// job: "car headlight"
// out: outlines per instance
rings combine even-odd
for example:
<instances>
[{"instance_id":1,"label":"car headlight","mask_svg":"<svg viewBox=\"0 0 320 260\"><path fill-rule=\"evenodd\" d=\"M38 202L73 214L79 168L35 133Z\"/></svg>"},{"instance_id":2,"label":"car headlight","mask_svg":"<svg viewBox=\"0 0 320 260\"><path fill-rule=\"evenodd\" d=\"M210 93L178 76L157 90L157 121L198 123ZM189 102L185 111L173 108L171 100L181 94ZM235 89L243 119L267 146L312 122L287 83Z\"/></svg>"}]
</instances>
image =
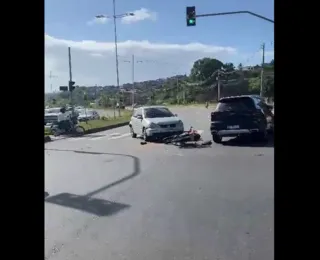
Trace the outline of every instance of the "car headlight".
<instances>
[{"instance_id":1,"label":"car headlight","mask_svg":"<svg viewBox=\"0 0 320 260\"><path fill-rule=\"evenodd\" d=\"M177 124L177 126L183 126L183 123L180 119Z\"/></svg>"},{"instance_id":2,"label":"car headlight","mask_svg":"<svg viewBox=\"0 0 320 260\"><path fill-rule=\"evenodd\" d=\"M158 125L154 123L150 123L148 127L148 128L152 128L152 129L160 127Z\"/></svg>"}]
</instances>

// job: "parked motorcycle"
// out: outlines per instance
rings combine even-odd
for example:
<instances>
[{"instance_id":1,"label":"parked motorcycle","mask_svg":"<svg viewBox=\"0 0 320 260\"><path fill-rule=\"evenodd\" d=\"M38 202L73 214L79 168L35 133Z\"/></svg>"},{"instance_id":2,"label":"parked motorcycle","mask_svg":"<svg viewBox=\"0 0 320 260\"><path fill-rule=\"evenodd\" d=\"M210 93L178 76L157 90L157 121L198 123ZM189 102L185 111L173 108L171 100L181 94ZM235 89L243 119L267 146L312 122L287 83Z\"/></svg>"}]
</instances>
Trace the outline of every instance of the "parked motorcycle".
<instances>
[{"instance_id":1,"label":"parked motorcycle","mask_svg":"<svg viewBox=\"0 0 320 260\"><path fill-rule=\"evenodd\" d=\"M74 121L70 120L68 125L67 123L65 126L66 127L61 128L58 123L54 123L51 127L51 131L54 136L65 135L73 135L80 136L84 134L85 132L85 131L84 127L74 123Z\"/></svg>"}]
</instances>

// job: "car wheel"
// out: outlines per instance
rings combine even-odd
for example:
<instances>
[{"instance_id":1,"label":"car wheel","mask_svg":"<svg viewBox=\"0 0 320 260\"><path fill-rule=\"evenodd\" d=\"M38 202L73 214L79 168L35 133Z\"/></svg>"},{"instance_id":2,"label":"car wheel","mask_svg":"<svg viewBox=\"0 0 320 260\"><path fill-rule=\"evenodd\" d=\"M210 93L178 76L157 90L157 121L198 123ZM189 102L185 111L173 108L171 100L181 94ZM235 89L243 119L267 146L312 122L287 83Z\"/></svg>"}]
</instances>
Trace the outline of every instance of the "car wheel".
<instances>
[{"instance_id":1,"label":"car wheel","mask_svg":"<svg viewBox=\"0 0 320 260\"><path fill-rule=\"evenodd\" d=\"M143 140L147 142L150 141L150 137L148 136L147 135L145 128L142 129L142 134Z\"/></svg>"},{"instance_id":2,"label":"car wheel","mask_svg":"<svg viewBox=\"0 0 320 260\"><path fill-rule=\"evenodd\" d=\"M212 138L215 143L221 143L222 141L222 137L216 134L214 134L213 133Z\"/></svg>"},{"instance_id":3,"label":"car wheel","mask_svg":"<svg viewBox=\"0 0 320 260\"><path fill-rule=\"evenodd\" d=\"M130 128L131 137L134 138L136 138L137 134L136 136L136 132L135 134L131 125L129 128Z\"/></svg>"},{"instance_id":4,"label":"car wheel","mask_svg":"<svg viewBox=\"0 0 320 260\"><path fill-rule=\"evenodd\" d=\"M268 137L268 134L266 130L265 131L257 132L258 133L253 133L253 138L255 141L262 142L266 141Z\"/></svg>"}]
</instances>

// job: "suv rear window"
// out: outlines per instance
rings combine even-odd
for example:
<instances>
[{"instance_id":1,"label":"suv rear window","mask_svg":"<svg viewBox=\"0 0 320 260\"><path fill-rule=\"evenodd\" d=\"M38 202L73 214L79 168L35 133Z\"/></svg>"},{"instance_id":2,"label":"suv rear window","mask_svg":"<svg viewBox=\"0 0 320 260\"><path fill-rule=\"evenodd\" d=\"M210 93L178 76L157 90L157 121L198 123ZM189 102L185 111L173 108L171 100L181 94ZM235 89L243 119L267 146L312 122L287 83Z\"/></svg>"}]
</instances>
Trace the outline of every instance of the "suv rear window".
<instances>
[{"instance_id":1,"label":"suv rear window","mask_svg":"<svg viewBox=\"0 0 320 260\"><path fill-rule=\"evenodd\" d=\"M241 98L229 98L221 100L218 105L216 109L216 111L221 111L219 112L226 111L238 111L249 110L253 110L256 108L252 99L248 97L243 97Z\"/></svg>"}]
</instances>

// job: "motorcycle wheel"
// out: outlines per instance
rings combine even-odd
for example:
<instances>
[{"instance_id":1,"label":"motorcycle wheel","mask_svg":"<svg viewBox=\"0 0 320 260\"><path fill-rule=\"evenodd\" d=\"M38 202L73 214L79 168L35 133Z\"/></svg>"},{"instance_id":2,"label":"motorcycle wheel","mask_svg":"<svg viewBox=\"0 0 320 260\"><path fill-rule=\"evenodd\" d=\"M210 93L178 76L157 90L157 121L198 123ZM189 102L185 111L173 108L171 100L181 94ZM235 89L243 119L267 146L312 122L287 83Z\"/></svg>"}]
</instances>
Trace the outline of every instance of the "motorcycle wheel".
<instances>
[{"instance_id":1,"label":"motorcycle wheel","mask_svg":"<svg viewBox=\"0 0 320 260\"><path fill-rule=\"evenodd\" d=\"M60 134L58 129L55 127L51 127L50 132L51 130L52 135L56 137Z\"/></svg>"},{"instance_id":2,"label":"motorcycle wheel","mask_svg":"<svg viewBox=\"0 0 320 260\"><path fill-rule=\"evenodd\" d=\"M84 127L78 125L74 127L74 132L73 130L74 134L75 134L79 136L84 135L85 131Z\"/></svg>"}]
</instances>

